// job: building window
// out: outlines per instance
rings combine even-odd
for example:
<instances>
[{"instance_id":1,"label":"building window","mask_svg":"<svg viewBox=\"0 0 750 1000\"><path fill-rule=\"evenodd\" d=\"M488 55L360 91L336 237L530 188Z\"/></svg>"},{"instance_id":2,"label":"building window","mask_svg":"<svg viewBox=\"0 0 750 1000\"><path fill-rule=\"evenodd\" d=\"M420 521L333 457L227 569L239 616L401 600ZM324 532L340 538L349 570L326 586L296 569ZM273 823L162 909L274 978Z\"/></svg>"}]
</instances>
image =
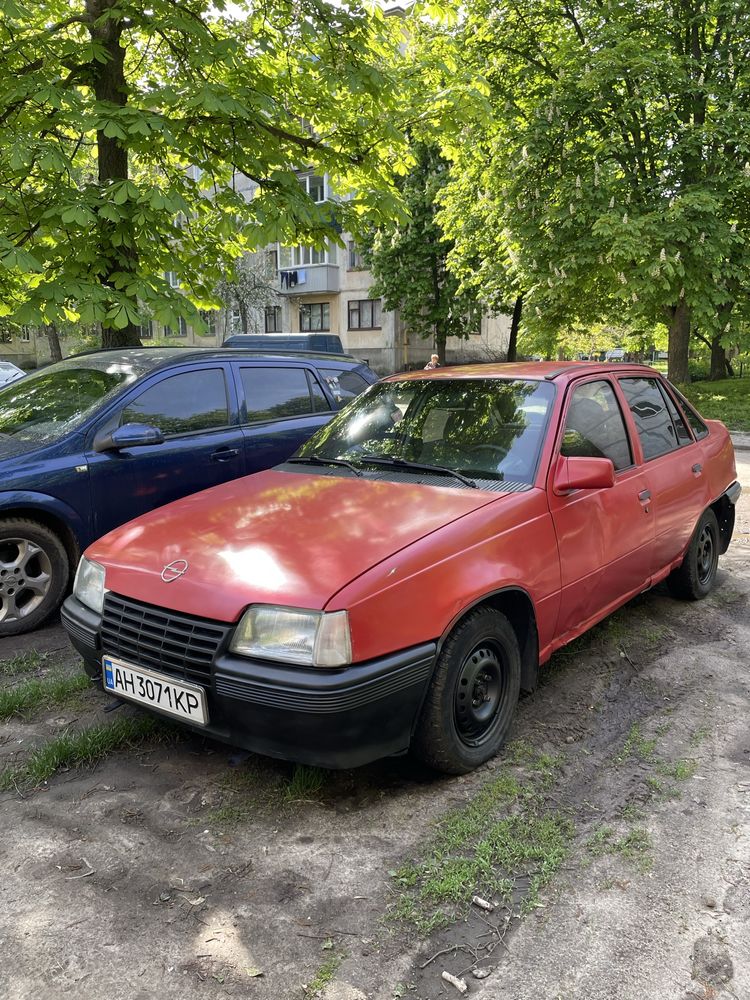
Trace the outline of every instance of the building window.
<instances>
[{"instance_id":1,"label":"building window","mask_svg":"<svg viewBox=\"0 0 750 1000\"><path fill-rule=\"evenodd\" d=\"M173 288L179 288L179 280L177 275L175 271L168 271L164 273L165 279L169 285Z\"/></svg>"},{"instance_id":2,"label":"building window","mask_svg":"<svg viewBox=\"0 0 750 1000\"><path fill-rule=\"evenodd\" d=\"M141 340L146 339L153 339L154 334L153 329L153 322L149 320L139 326L139 337Z\"/></svg>"},{"instance_id":3,"label":"building window","mask_svg":"<svg viewBox=\"0 0 750 1000\"><path fill-rule=\"evenodd\" d=\"M240 309L236 306L231 309L229 316L229 329L232 334L238 334L243 332L242 327L242 319Z\"/></svg>"},{"instance_id":4,"label":"building window","mask_svg":"<svg viewBox=\"0 0 750 1000\"><path fill-rule=\"evenodd\" d=\"M321 203L326 200L325 189L325 178L319 175L312 174L300 177L300 184L311 199L316 203Z\"/></svg>"},{"instance_id":5,"label":"building window","mask_svg":"<svg viewBox=\"0 0 750 1000\"><path fill-rule=\"evenodd\" d=\"M375 329L381 327L381 299L351 300L348 305L348 326L349 330L366 329Z\"/></svg>"},{"instance_id":6,"label":"building window","mask_svg":"<svg viewBox=\"0 0 750 1000\"><path fill-rule=\"evenodd\" d=\"M281 306L265 306L265 333L275 333L282 332L282 311Z\"/></svg>"},{"instance_id":7,"label":"building window","mask_svg":"<svg viewBox=\"0 0 750 1000\"><path fill-rule=\"evenodd\" d=\"M276 272L279 268L279 255L278 248L274 247L266 252L266 257L267 267L270 272Z\"/></svg>"},{"instance_id":8,"label":"building window","mask_svg":"<svg viewBox=\"0 0 750 1000\"><path fill-rule=\"evenodd\" d=\"M31 332L29 327L24 325L21 329L20 340L27 343L31 341Z\"/></svg>"},{"instance_id":9,"label":"building window","mask_svg":"<svg viewBox=\"0 0 750 1000\"><path fill-rule=\"evenodd\" d=\"M302 304L300 307L300 330L303 332L330 331L330 304L327 302L320 303Z\"/></svg>"},{"instance_id":10,"label":"building window","mask_svg":"<svg viewBox=\"0 0 750 1000\"><path fill-rule=\"evenodd\" d=\"M200 313L202 319L205 324L206 328L203 335L206 336L216 336L216 318L217 314L215 310L205 310Z\"/></svg>"},{"instance_id":11,"label":"building window","mask_svg":"<svg viewBox=\"0 0 750 1000\"><path fill-rule=\"evenodd\" d=\"M306 267L307 266L327 263L327 254L325 249L318 249L308 246L298 246L294 247L282 247L280 254L280 266L282 269Z\"/></svg>"},{"instance_id":12,"label":"building window","mask_svg":"<svg viewBox=\"0 0 750 1000\"><path fill-rule=\"evenodd\" d=\"M184 317L180 317L178 323L178 328L174 335L177 337L187 337L188 331L188 326L186 321Z\"/></svg>"},{"instance_id":13,"label":"building window","mask_svg":"<svg viewBox=\"0 0 750 1000\"><path fill-rule=\"evenodd\" d=\"M348 269L353 270L364 269L364 262L361 254L357 248L356 244L353 240L349 240L347 245L348 253Z\"/></svg>"}]
</instances>

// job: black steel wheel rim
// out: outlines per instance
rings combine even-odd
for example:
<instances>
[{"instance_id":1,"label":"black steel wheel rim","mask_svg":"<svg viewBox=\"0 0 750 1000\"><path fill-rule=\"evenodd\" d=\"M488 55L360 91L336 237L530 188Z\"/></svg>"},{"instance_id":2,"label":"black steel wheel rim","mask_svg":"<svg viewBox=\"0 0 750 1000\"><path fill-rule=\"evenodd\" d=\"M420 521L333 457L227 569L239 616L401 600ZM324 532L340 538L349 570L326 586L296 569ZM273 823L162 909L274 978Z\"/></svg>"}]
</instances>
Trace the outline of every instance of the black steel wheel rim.
<instances>
[{"instance_id":1,"label":"black steel wheel rim","mask_svg":"<svg viewBox=\"0 0 750 1000\"><path fill-rule=\"evenodd\" d=\"M715 546L714 535L709 525L704 525L699 535L697 549L697 564L698 578L701 585L708 583L713 573L714 563L714 554Z\"/></svg>"},{"instance_id":2,"label":"black steel wheel rim","mask_svg":"<svg viewBox=\"0 0 750 1000\"><path fill-rule=\"evenodd\" d=\"M482 640L472 650L464 660L459 671L455 690L454 709L454 720L458 736L465 745L477 747L492 737L507 696L508 676L503 655L497 643L491 640Z\"/></svg>"}]
</instances>

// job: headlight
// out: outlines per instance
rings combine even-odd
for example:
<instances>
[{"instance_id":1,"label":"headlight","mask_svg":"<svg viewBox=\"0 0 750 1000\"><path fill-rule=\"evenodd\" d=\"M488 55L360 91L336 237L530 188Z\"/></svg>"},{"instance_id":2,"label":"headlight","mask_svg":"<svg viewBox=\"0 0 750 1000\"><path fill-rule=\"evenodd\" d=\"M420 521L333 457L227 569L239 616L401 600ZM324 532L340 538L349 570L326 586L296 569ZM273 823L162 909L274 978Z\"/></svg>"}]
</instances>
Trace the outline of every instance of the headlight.
<instances>
[{"instance_id":1,"label":"headlight","mask_svg":"<svg viewBox=\"0 0 750 1000\"><path fill-rule=\"evenodd\" d=\"M79 563L74 584L74 594L80 602L98 613L102 613L105 590L105 568L99 564L82 557Z\"/></svg>"},{"instance_id":2,"label":"headlight","mask_svg":"<svg viewBox=\"0 0 750 1000\"><path fill-rule=\"evenodd\" d=\"M318 667L336 667L351 663L351 645L347 611L329 613L299 609L290 609L267 606L250 607L239 623L230 647L232 651L240 654Z\"/></svg>"}]
</instances>

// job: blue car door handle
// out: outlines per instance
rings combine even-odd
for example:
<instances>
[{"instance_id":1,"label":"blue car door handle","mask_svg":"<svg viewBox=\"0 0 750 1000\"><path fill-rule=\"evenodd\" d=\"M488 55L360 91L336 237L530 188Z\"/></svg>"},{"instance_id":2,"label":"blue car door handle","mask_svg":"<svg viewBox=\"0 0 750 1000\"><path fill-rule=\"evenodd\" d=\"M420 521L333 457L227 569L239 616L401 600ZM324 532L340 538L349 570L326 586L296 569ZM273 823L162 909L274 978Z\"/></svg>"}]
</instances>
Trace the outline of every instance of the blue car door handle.
<instances>
[{"instance_id":1,"label":"blue car door handle","mask_svg":"<svg viewBox=\"0 0 750 1000\"><path fill-rule=\"evenodd\" d=\"M225 462L231 460L239 455L239 450L235 448L225 447L218 449L212 453L210 457L212 461L221 462Z\"/></svg>"}]
</instances>

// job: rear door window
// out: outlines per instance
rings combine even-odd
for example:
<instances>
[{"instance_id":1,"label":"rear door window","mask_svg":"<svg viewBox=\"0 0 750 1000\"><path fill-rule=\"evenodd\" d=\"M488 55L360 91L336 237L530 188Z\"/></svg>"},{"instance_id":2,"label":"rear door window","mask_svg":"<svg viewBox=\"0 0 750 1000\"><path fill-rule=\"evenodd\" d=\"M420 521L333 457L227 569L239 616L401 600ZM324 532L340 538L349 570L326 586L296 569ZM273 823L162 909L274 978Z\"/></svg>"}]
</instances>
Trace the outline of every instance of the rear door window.
<instances>
[{"instance_id":1,"label":"rear door window","mask_svg":"<svg viewBox=\"0 0 750 1000\"><path fill-rule=\"evenodd\" d=\"M241 367L240 372L245 397L248 423L252 423L301 416L319 411L322 407L318 397L315 403L305 368L261 366L255 367ZM317 390L321 396L323 392L318 385ZM326 402L325 409L330 409Z\"/></svg>"},{"instance_id":2,"label":"rear door window","mask_svg":"<svg viewBox=\"0 0 750 1000\"><path fill-rule=\"evenodd\" d=\"M689 442L690 438L682 421L680 431L674 421L665 397L655 379L630 377L620 379L620 384L633 417L642 446L645 461L655 458Z\"/></svg>"}]
</instances>

